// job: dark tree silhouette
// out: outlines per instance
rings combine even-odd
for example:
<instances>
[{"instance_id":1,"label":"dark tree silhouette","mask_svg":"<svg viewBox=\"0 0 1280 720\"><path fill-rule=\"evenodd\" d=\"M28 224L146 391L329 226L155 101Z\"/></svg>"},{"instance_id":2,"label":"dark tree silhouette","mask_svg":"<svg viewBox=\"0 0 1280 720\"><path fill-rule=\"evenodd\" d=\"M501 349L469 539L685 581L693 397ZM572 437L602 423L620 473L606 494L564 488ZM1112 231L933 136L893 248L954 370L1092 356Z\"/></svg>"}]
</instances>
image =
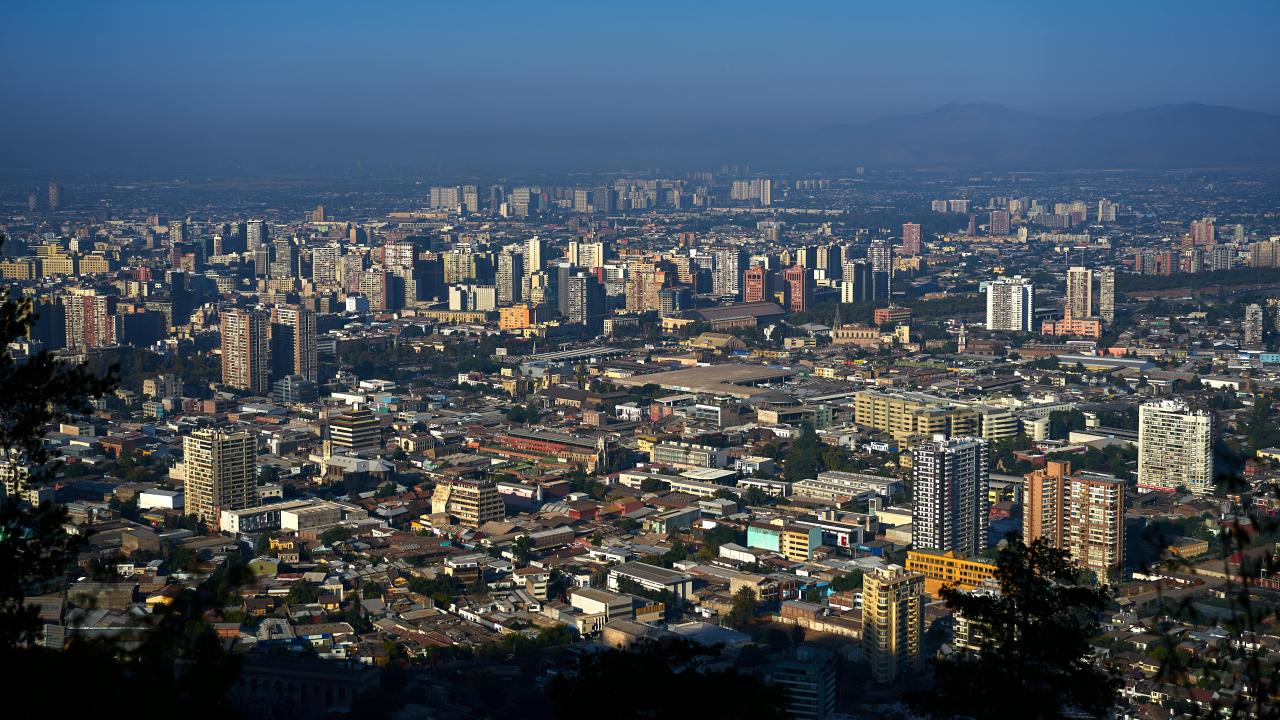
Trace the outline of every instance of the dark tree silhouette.
<instances>
[{"instance_id":1,"label":"dark tree silhouette","mask_svg":"<svg viewBox=\"0 0 1280 720\"><path fill-rule=\"evenodd\" d=\"M707 720L768 720L784 718L785 693L752 677L732 671L699 670L701 661L714 659L718 652L683 640L658 643L644 643L630 651L613 650L585 655L572 673L556 676L548 686L554 717L560 720L577 720L598 717L602 708L608 708L608 715L619 720L634 720L683 717L695 717Z\"/></svg>"},{"instance_id":2,"label":"dark tree silhouette","mask_svg":"<svg viewBox=\"0 0 1280 720\"><path fill-rule=\"evenodd\" d=\"M158 610L138 632L104 638L92 638L73 633L65 648L44 648L39 612L26 601L33 594L62 590L83 540L65 532L66 509L48 501L34 507L21 493L0 493L0 667L4 667L6 686L15 690L5 709L20 717L28 702L41 713L59 715L92 704L96 711L112 716L136 711L138 698L188 717L227 717L226 692L236 676L236 665L206 621L206 614L230 601L231 589L243 582L248 572L234 556L199 587L181 592L171 604ZM7 473L24 488L40 487L58 470L58 458L42 443L47 426L89 409L91 401L115 387L116 370L97 376L78 364L61 361L45 350L20 359L10 351L11 344L26 337L34 318L32 303L6 290L0 309L0 458Z\"/></svg>"},{"instance_id":3,"label":"dark tree silhouette","mask_svg":"<svg viewBox=\"0 0 1280 720\"><path fill-rule=\"evenodd\" d=\"M971 593L950 589L941 591L949 608L972 624L979 647L978 652L960 652L934 663L936 687L912 696L913 707L934 717L968 716L980 720L1011 717L1047 719L1081 715L1102 716L1114 705L1118 683L1094 665L1088 641L1096 633L1096 618L1108 599L1105 592L1077 583L1078 570L1065 551L1054 549L1041 538L1028 546L1014 536L998 554L996 576L1000 593Z\"/></svg>"},{"instance_id":4,"label":"dark tree silhouette","mask_svg":"<svg viewBox=\"0 0 1280 720\"><path fill-rule=\"evenodd\" d=\"M91 398L103 395L114 385L114 374L100 377L89 374L82 366L60 361L46 350L24 358L15 358L9 345L26 337L35 318L31 300L15 296L6 286L0 309L0 412L0 460L7 476L13 478L19 486L36 487L46 482L56 466L50 450L42 443L46 426L87 409ZM79 542L62 529L66 510L47 503L36 508L0 491L0 653L37 641L40 627L37 612L24 601L29 592L42 592L60 579Z\"/></svg>"}]
</instances>

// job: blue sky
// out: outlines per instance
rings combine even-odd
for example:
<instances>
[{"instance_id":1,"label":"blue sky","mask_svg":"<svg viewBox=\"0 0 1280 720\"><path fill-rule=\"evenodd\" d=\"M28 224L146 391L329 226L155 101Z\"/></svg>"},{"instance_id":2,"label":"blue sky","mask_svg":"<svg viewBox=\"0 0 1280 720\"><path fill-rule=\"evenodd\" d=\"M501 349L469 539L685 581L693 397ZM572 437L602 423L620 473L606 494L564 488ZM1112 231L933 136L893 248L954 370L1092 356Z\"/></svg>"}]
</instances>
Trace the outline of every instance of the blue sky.
<instances>
[{"instance_id":1,"label":"blue sky","mask_svg":"<svg viewBox=\"0 0 1280 720\"><path fill-rule=\"evenodd\" d=\"M1068 118L1188 100L1280 113L1280 56L1273 49L1280 23L1280 2L760 2L366 2L35 2L7 0L0 7L0 92L9 110L0 120L6 143L29 149L59 140L84 145L165 141L179 145L247 138L303 147L333 137L479 132L511 133L610 127L818 126L923 111L947 102L997 102L1028 111Z\"/></svg>"}]
</instances>

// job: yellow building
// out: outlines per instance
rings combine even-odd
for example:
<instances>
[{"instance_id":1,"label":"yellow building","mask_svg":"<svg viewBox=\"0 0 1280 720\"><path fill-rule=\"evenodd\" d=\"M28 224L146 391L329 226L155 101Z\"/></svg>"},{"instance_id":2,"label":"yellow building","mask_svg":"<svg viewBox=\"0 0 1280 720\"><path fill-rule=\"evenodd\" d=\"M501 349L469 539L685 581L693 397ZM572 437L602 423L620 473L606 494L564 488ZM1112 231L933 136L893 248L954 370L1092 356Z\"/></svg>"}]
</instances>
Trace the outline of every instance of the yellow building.
<instances>
[{"instance_id":1,"label":"yellow building","mask_svg":"<svg viewBox=\"0 0 1280 720\"><path fill-rule=\"evenodd\" d=\"M907 571L918 573L924 577L924 592L935 598L940 596L939 591L945 587L953 587L963 590L973 590L995 577L996 565L989 560L967 557L954 551L939 551L923 549L908 551L906 566Z\"/></svg>"},{"instance_id":2,"label":"yellow building","mask_svg":"<svg viewBox=\"0 0 1280 720\"><path fill-rule=\"evenodd\" d=\"M504 505L495 485L490 481L462 479L441 480L435 489L432 498L432 513L452 516L462 525L474 528L478 527L489 521L500 520L505 516Z\"/></svg>"},{"instance_id":3,"label":"yellow building","mask_svg":"<svg viewBox=\"0 0 1280 720\"><path fill-rule=\"evenodd\" d=\"M817 528L791 527L785 527L781 534L780 543L782 555L793 562L805 562L813 559L813 553L821 544L821 530Z\"/></svg>"},{"instance_id":4,"label":"yellow building","mask_svg":"<svg viewBox=\"0 0 1280 720\"><path fill-rule=\"evenodd\" d=\"M74 256L63 254L51 254L40 259L41 277L51 277L60 275L71 276L78 275L78 262Z\"/></svg>"},{"instance_id":5,"label":"yellow building","mask_svg":"<svg viewBox=\"0 0 1280 720\"><path fill-rule=\"evenodd\" d=\"M857 392L854 399L854 423L890 432L896 440L901 441L916 437L930 437L936 434L952 436L974 436L989 440L998 440L1016 435L1021 427L1020 421L1008 409L943 398L923 393L890 389L870 389Z\"/></svg>"},{"instance_id":6,"label":"yellow building","mask_svg":"<svg viewBox=\"0 0 1280 720\"><path fill-rule=\"evenodd\" d=\"M919 393L878 390L864 390L855 395L855 423L891 433L895 440L903 440L916 436L928 437L936 434L981 436L981 422L980 413L971 409L958 407L940 398Z\"/></svg>"},{"instance_id":7,"label":"yellow building","mask_svg":"<svg viewBox=\"0 0 1280 720\"><path fill-rule=\"evenodd\" d=\"M80 274L110 273L113 270L111 260L104 255L99 253L92 253L81 258L80 263Z\"/></svg>"},{"instance_id":8,"label":"yellow building","mask_svg":"<svg viewBox=\"0 0 1280 720\"><path fill-rule=\"evenodd\" d=\"M30 258L17 258L0 262L0 276L7 280L30 280L35 278L37 269L36 261Z\"/></svg>"},{"instance_id":9,"label":"yellow building","mask_svg":"<svg viewBox=\"0 0 1280 720\"><path fill-rule=\"evenodd\" d=\"M862 640L863 656L871 666L874 680L879 683L891 683L901 675L912 673L919 668L921 661L921 642L923 634L923 576L906 570L897 564L865 573L863 580L862 605L863 635Z\"/></svg>"}]
</instances>

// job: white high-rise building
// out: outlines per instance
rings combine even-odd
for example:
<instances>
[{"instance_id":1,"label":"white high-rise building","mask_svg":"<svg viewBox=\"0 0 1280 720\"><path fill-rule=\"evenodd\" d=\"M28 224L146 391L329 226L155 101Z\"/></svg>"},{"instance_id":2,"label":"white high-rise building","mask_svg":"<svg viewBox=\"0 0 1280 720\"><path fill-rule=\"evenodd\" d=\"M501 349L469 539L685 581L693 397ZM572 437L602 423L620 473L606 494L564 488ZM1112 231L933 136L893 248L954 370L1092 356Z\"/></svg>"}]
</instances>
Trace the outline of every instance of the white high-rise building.
<instances>
[{"instance_id":1,"label":"white high-rise building","mask_svg":"<svg viewBox=\"0 0 1280 720\"><path fill-rule=\"evenodd\" d=\"M918 445L912 450L913 472L913 511L912 544L916 549L953 550L972 555L981 554L988 546L987 537L989 505L988 442L980 438L935 436L935 440Z\"/></svg>"},{"instance_id":2,"label":"white high-rise building","mask_svg":"<svg viewBox=\"0 0 1280 720\"><path fill-rule=\"evenodd\" d=\"M1139 409L1139 432L1138 485L1141 490L1172 490L1182 487L1196 493L1209 493L1212 489L1214 480L1212 447L1214 426L1214 418L1212 412L1201 410L1191 410L1186 403L1178 400L1162 400L1144 404Z\"/></svg>"},{"instance_id":3,"label":"white high-rise building","mask_svg":"<svg viewBox=\"0 0 1280 720\"><path fill-rule=\"evenodd\" d=\"M986 328L992 330L1032 332L1034 313L1034 286L1029 279L1018 276L1012 278L1002 277L987 284L987 313Z\"/></svg>"},{"instance_id":4,"label":"white high-rise building","mask_svg":"<svg viewBox=\"0 0 1280 720\"><path fill-rule=\"evenodd\" d=\"M569 242L568 260L573 266L589 269L601 268L608 259L607 248L604 242L590 242L573 240Z\"/></svg>"},{"instance_id":5,"label":"white high-rise building","mask_svg":"<svg viewBox=\"0 0 1280 720\"><path fill-rule=\"evenodd\" d=\"M715 269L712 277L713 281L713 293L720 297L736 297L741 294L743 273L746 265L746 255L742 250L735 248L722 248L714 251Z\"/></svg>"}]
</instances>

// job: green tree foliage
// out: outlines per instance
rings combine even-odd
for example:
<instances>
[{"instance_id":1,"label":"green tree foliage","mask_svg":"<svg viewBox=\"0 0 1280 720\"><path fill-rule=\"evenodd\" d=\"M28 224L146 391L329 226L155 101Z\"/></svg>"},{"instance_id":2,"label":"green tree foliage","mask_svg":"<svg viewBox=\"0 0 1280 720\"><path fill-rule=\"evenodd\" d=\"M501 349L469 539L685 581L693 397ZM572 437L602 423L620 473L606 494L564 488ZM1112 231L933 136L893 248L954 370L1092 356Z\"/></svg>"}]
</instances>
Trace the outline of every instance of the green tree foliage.
<instances>
[{"instance_id":1,"label":"green tree foliage","mask_svg":"<svg viewBox=\"0 0 1280 720\"><path fill-rule=\"evenodd\" d=\"M431 598L437 607L448 607L455 597L461 594L462 590L461 584L451 576L442 573L433 578L425 578L415 577L410 580L408 585L409 591Z\"/></svg>"},{"instance_id":2,"label":"green tree foliage","mask_svg":"<svg viewBox=\"0 0 1280 720\"><path fill-rule=\"evenodd\" d=\"M640 489L644 492L658 492L667 489L667 484L662 480L655 478L644 478L641 480Z\"/></svg>"},{"instance_id":3,"label":"green tree foliage","mask_svg":"<svg viewBox=\"0 0 1280 720\"><path fill-rule=\"evenodd\" d=\"M47 481L58 463L43 441L45 427L89 408L89 400L107 393L116 383L113 371L99 377L77 364L61 362L45 351L18 362L6 348L26 335L34 317L32 302L10 298L0 304L0 396L6 399L0 405L0 460L29 471L28 483L41 484ZM6 656L38 638L40 626L36 612L24 601L29 592L44 592L62 581L63 573L80 543L63 530L66 514L63 508L47 504L37 508L0 498L0 649Z\"/></svg>"},{"instance_id":4,"label":"green tree foliage","mask_svg":"<svg viewBox=\"0 0 1280 720\"><path fill-rule=\"evenodd\" d=\"M350 539L353 535L352 529L343 527L333 527L322 532L319 537L320 542L327 546L334 545L332 544Z\"/></svg>"},{"instance_id":5,"label":"green tree foliage","mask_svg":"<svg viewBox=\"0 0 1280 720\"><path fill-rule=\"evenodd\" d=\"M512 542L512 552L517 563L523 564L528 562L533 553L533 542L528 535L521 535Z\"/></svg>"},{"instance_id":6,"label":"green tree foliage","mask_svg":"<svg viewBox=\"0 0 1280 720\"><path fill-rule=\"evenodd\" d=\"M1201 288L1221 285L1228 286L1251 285L1259 283L1270 284L1280 282L1280 270L1268 268L1252 268L1247 274L1237 270L1222 270L1190 274L1186 273L1177 273L1165 276L1128 273L1117 273L1116 288L1117 292L1132 292L1150 290Z\"/></svg>"},{"instance_id":7,"label":"green tree foliage","mask_svg":"<svg viewBox=\"0 0 1280 720\"><path fill-rule=\"evenodd\" d=\"M608 487L590 476L580 467L576 467L566 475L566 480L568 480L573 491L585 493L594 499L601 500L608 495Z\"/></svg>"},{"instance_id":8,"label":"green tree foliage","mask_svg":"<svg viewBox=\"0 0 1280 720\"><path fill-rule=\"evenodd\" d=\"M572 673L558 675L548 686L554 717L558 720L588 720L598 717L602 708L607 708L611 717L622 720L687 717L705 720L762 720L784 718L785 696L782 691L752 677L732 671L699 670L702 662L714 659L719 652L685 641L644 645L630 652L614 650L583 655ZM619 679L624 679L628 687L640 690L627 694L626 702L618 702Z\"/></svg>"},{"instance_id":9,"label":"green tree foliage","mask_svg":"<svg viewBox=\"0 0 1280 720\"><path fill-rule=\"evenodd\" d=\"M759 605L755 591L748 587L742 587L734 594L731 608L726 617L728 624L735 629L743 630L749 627L752 623Z\"/></svg>"},{"instance_id":10,"label":"green tree foliage","mask_svg":"<svg viewBox=\"0 0 1280 720\"><path fill-rule=\"evenodd\" d=\"M536 423L540 417L540 413L535 407L527 405L513 405L505 412L505 417L510 421L514 423Z\"/></svg>"},{"instance_id":11,"label":"green tree foliage","mask_svg":"<svg viewBox=\"0 0 1280 720\"><path fill-rule=\"evenodd\" d=\"M296 581L290 588L289 592L286 597L286 601L290 604L306 604L316 602L319 597L319 587L315 583L304 581Z\"/></svg>"},{"instance_id":12,"label":"green tree foliage","mask_svg":"<svg viewBox=\"0 0 1280 720\"><path fill-rule=\"evenodd\" d=\"M1246 432L1249 449L1255 451L1261 449L1280 445L1280 425L1271 420L1272 398L1261 394L1255 401L1249 416Z\"/></svg>"},{"instance_id":13,"label":"green tree foliage","mask_svg":"<svg viewBox=\"0 0 1280 720\"><path fill-rule=\"evenodd\" d=\"M705 532L702 537L703 545L698 554L699 559L709 560L717 556L720 546L729 543L737 543L744 539L740 536L739 532L732 527L724 525L719 525Z\"/></svg>"},{"instance_id":14,"label":"green tree foliage","mask_svg":"<svg viewBox=\"0 0 1280 720\"><path fill-rule=\"evenodd\" d=\"M838 576L830 583L834 592L856 591L861 589L863 580L863 571L856 570L849 573Z\"/></svg>"},{"instance_id":15,"label":"green tree foliage","mask_svg":"<svg viewBox=\"0 0 1280 720\"><path fill-rule=\"evenodd\" d=\"M1078 568L1064 551L1053 548L1042 538L1028 546L1012 535L997 557L998 594L979 594L950 589L941 591L949 609L973 622L980 638L980 651L960 654L935 661L936 686L911 698L916 710L935 717L969 716L979 720L1006 718L1014 708L1018 717L1037 719L1061 718L1075 712L1101 718L1114 703L1118 682L1094 666L1088 641L1097 631L1096 617L1107 601L1106 593L1077 583Z\"/></svg>"},{"instance_id":16,"label":"green tree foliage","mask_svg":"<svg viewBox=\"0 0 1280 720\"><path fill-rule=\"evenodd\" d=\"M786 456L784 467L784 478L789 482L794 482L815 477L820 472L827 469L824 460L824 446L819 439L811 425L806 424L803 428L800 435L794 442L790 452Z\"/></svg>"},{"instance_id":17,"label":"green tree foliage","mask_svg":"<svg viewBox=\"0 0 1280 720\"><path fill-rule=\"evenodd\" d=\"M1049 418L1049 438L1067 440L1070 432L1084 430L1086 419L1083 413L1077 410L1068 411L1051 411Z\"/></svg>"},{"instance_id":18,"label":"green tree foliage","mask_svg":"<svg viewBox=\"0 0 1280 720\"><path fill-rule=\"evenodd\" d=\"M777 500L759 487L749 487L742 497L743 501L747 506L765 506L773 503Z\"/></svg>"}]
</instances>

